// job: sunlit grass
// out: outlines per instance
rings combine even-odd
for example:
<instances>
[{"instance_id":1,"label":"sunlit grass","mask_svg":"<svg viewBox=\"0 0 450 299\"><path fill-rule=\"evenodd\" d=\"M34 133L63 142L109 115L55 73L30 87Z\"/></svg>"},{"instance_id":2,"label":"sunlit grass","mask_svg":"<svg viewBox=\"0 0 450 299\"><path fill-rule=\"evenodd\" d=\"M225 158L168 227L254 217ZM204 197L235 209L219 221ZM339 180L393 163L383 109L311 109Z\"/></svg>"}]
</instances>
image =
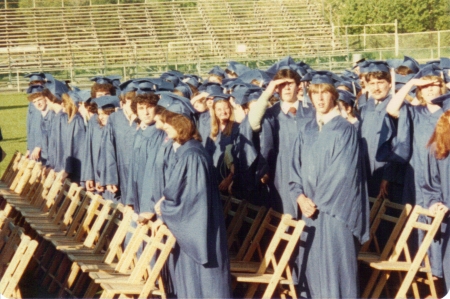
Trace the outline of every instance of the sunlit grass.
<instances>
[{"instance_id":1,"label":"sunlit grass","mask_svg":"<svg viewBox=\"0 0 450 299\"><path fill-rule=\"evenodd\" d=\"M0 94L0 124L2 131L3 141L0 141L0 145L7 155L4 161L0 163L0 173L3 173L12 156L16 150L25 153L26 149L26 117L28 102L25 93L12 93L10 94Z\"/></svg>"}]
</instances>

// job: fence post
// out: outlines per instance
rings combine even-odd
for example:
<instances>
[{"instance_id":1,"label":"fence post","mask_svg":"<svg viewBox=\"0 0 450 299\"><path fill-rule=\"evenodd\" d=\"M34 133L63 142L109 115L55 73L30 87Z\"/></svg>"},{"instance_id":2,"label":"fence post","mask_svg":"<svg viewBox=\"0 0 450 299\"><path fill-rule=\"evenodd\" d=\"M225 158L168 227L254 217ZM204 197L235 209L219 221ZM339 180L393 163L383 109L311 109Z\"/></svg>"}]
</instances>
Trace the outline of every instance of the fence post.
<instances>
[{"instance_id":1,"label":"fence post","mask_svg":"<svg viewBox=\"0 0 450 299\"><path fill-rule=\"evenodd\" d=\"M4 0L5 5L4 3L5 9L8 9L7 2L7 0Z\"/></svg>"},{"instance_id":2,"label":"fence post","mask_svg":"<svg viewBox=\"0 0 450 299\"><path fill-rule=\"evenodd\" d=\"M438 55L436 56L441 57L441 40L440 31L439 29L437 33L438 35L438 42L437 47Z\"/></svg>"},{"instance_id":3,"label":"fence post","mask_svg":"<svg viewBox=\"0 0 450 299\"><path fill-rule=\"evenodd\" d=\"M398 30L398 22L396 18L395 20L395 56L397 57L399 54L399 47Z\"/></svg>"}]
</instances>

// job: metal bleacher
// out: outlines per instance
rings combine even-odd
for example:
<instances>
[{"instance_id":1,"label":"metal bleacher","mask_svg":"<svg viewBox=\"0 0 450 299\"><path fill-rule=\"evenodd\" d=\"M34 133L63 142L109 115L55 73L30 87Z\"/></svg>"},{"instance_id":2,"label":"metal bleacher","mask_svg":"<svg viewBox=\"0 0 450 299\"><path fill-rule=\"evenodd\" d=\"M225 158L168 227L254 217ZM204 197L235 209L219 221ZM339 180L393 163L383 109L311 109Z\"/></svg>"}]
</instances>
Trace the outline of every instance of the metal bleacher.
<instances>
[{"instance_id":1,"label":"metal bleacher","mask_svg":"<svg viewBox=\"0 0 450 299\"><path fill-rule=\"evenodd\" d=\"M177 0L173 1L155 1L144 3L105 5L4 9L0 10L0 77L22 72L39 71L67 71L67 77L72 77L77 70L92 69L102 70L113 66L119 68L137 66L157 67L185 63L194 63L213 64L232 59L239 60L253 60L267 58L277 58L288 55L297 56L308 56L334 54L342 50L340 44L334 36L331 25L326 23L313 1L267 0L250 1L240 0L190 0Z\"/></svg>"}]
</instances>

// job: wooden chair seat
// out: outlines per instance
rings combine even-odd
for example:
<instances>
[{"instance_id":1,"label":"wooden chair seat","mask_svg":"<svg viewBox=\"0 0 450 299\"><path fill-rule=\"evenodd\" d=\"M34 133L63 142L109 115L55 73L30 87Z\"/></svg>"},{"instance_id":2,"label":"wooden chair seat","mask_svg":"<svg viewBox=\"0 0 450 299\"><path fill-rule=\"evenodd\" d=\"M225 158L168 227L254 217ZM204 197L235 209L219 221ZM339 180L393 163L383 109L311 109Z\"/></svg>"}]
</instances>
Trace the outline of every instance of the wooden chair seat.
<instances>
[{"instance_id":1,"label":"wooden chair seat","mask_svg":"<svg viewBox=\"0 0 450 299\"><path fill-rule=\"evenodd\" d=\"M81 270L84 272L98 272L102 271L107 272L112 268L114 269L117 265L117 263L107 264L98 263L92 264L84 264L81 260L80 264Z\"/></svg>"},{"instance_id":2,"label":"wooden chair seat","mask_svg":"<svg viewBox=\"0 0 450 299\"><path fill-rule=\"evenodd\" d=\"M381 256L380 254L369 252L362 252L358 254L358 261L362 261L366 263L369 263L379 261Z\"/></svg>"},{"instance_id":3,"label":"wooden chair seat","mask_svg":"<svg viewBox=\"0 0 450 299\"><path fill-rule=\"evenodd\" d=\"M381 262L374 262L370 263L370 266L375 269L379 270L390 271L401 271L406 272L410 270L414 263L410 262L402 262L396 261L398 262L383 261L379 261ZM426 268L425 267L421 267L417 270L421 272L426 272Z\"/></svg>"},{"instance_id":4,"label":"wooden chair seat","mask_svg":"<svg viewBox=\"0 0 450 299\"><path fill-rule=\"evenodd\" d=\"M110 290L115 293L120 294L134 295L138 295L141 293L144 286L144 282L138 283L118 283L114 282L113 284L107 283L103 283L103 285L106 289ZM161 296L164 294L157 288L155 288L150 291L152 295Z\"/></svg>"}]
</instances>

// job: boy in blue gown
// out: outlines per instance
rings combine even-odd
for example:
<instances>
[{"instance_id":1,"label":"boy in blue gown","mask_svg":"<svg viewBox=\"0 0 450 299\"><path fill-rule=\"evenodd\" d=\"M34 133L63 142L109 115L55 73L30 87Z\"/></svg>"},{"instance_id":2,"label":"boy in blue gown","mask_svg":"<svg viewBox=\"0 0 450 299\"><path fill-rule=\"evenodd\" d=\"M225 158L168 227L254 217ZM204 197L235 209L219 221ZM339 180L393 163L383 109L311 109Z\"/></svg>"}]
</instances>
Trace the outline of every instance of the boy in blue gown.
<instances>
[{"instance_id":1,"label":"boy in blue gown","mask_svg":"<svg viewBox=\"0 0 450 299\"><path fill-rule=\"evenodd\" d=\"M357 129L340 115L337 105L338 94L329 76L317 74L312 77L309 94L316 109L316 117L310 120L298 131L291 159L289 187L290 185L290 194L299 206L302 217L306 224L301 243L299 260L300 266L300 283L308 285L308 298L359 298L357 257L359 245L368 240L369 225L368 220L368 200L360 170L359 147L359 139Z\"/></svg>"}]
</instances>

